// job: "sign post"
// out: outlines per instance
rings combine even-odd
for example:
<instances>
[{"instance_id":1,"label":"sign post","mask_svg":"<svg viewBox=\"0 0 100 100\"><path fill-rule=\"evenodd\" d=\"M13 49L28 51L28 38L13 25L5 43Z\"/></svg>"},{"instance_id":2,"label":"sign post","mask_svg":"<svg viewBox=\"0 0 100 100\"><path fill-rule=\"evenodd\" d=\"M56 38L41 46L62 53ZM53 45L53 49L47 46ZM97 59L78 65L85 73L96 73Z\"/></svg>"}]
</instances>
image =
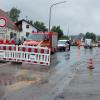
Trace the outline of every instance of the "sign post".
<instances>
[{"instance_id":1,"label":"sign post","mask_svg":"<svg viewBox=\"0 0 100 100\"><path fill-rule=\"evenodd\" d=\"M6 41L6 35L7 31L6 24L6 18L2 17L0 17L0 38L4 38Z\"/></svg>"}]
</instances>

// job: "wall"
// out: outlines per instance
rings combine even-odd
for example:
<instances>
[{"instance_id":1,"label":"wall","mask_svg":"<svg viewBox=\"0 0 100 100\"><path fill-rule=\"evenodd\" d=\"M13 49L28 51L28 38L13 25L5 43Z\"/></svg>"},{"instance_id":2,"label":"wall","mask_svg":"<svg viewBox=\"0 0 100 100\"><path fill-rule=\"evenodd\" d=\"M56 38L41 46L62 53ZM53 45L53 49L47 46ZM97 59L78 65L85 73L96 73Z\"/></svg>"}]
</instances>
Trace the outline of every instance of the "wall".
<instances>
[{"instance_id":1,"label":"wall","mask_svg":"<svg viewBox=\"0 0 100 100\"><path fill-rule=\"evenodd\" d=\"M26 32L32 33L32 31L37 32L37 29L33 27L33 26L29 24L24 21L22 23L22 32L20 32L20 37L22 37L26 38ZM26 28L26 25L29 25L29 28Z\"/></svg>"},{"instance_id":2,"label":"wall","mask_svg":"<svg viewBox=\"0 0 100 100\"><path fill-rule=\"evenodd\" d=\"M6 39L10 40L11 39L10 36L11 33L16 34L16 38L19 38L19 32L8 28L7 27L5 33L0 33L0 39L4 39L2 40Z\"/></svg>"}]
</instances>

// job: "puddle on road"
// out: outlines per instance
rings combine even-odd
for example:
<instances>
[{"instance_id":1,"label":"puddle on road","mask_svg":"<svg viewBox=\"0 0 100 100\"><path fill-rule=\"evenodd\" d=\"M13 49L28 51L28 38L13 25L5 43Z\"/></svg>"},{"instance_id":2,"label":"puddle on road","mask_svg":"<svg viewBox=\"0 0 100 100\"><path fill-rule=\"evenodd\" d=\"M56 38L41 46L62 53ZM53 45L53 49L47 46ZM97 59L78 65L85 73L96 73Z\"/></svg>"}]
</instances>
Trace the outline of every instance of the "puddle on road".
<instances>
[{"instance_id":1,"label":"puddle on road","mask_svg":"<svg viewBox=\"0 0 100 100\"><path fill-rule=\"evenodd\" d=\"M88 69L89 79L94 79L93 74L93 69Z\"/></svg>"}]
</instances>

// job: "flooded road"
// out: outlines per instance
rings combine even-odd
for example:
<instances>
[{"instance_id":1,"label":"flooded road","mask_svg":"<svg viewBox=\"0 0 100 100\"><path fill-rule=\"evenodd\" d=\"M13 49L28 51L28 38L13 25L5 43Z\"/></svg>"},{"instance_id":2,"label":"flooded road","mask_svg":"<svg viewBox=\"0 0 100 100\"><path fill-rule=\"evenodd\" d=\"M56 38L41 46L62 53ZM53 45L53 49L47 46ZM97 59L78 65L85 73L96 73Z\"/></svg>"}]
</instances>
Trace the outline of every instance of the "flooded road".
<instances>
[{"instance_id":1,"label":"flooded road","mask_svg":"<svg viewBox=\"0 0 100 100\"><path fill-rule=\"evenodd\" d=\"M77 47L73 47L72 46L71 51L67 52L58 52L54 55L53 56L51 60L52 60L52 63L56 62L54 63L56 64L51 65L51 70L50 71L51 73L50 78L51 80L53 76L54 80L56 79L59 78L59 77L56 78L57 74L59 75L60 73L62 77L62 74L67 73L67 74L70 73L71 69L71 67L74 67L81 63L81 62L85 61L89 62L88 61L89 58L93 58L97 53L99 49L98 48L88 49L83 49L85 48L78 49Z\"/></svg>"},{"instance_id":2,"label":"flooded road","mask_svg":"<svg viewBox=\"0 0 100 100\"><path fill-rule=\"evenodd\" d=\"M78 69L78 68L82 61L83 62L87 62L88 59L92 57L93 59L96 56L99 50L99 48L93 48L92 50L88 49L87 50L83 48L79 49L76 47L72 47L70 52L58 52L55 54L51 56L51 64L50 68L46 73L45 71L44 77L45 75L44 82L42 82L42 84L37 85L33 85L31 84L23 88L19 89L15 91L10 91L10 92L6 94L5 98L8 100L54 100L54 97L60 93L64 90L65 86L67 86L69 83L73 78L75 74Z\"/></svg>"},{"instance_id":3,"label":"flooded road","mask_svg":"<svg viewBox=\"0 0 100 100\"><path fill-rule=\"evenodd\" d=\"M53 96L58 94L63 91L64 87L69 84L69 83L73 77L77 68L77 65L78 67L81 63L82 62L88 62L88 59L93 58L98 54L96 53L100 50L97 48L89 49L85 49L83 48L79 49L76 47L72 47L70 52L59 52L54 55L53 54L54 58L56 55L56 61L59 63L56 63L55 67L51 68L50 73L51 71L49 79L49 84L55 84L55 88L53 88L51 94L51 95L49 93L49 96L47 98L43 98L43 99L48 100L50 100L52 96L51 96L52 94Z\"/></svg>"},{"instance_id":4,"label":"flooded road","mask_svg":"<svg viewBox=\"0 0 100 100\"><path fill-rule=\"evenodd\" d=\"M99 100L100 98L100 87L99 89L100 83L100 54L99 50L100 50L99 48L96 53L97 54L93 56L95 57L91 56L93 57L93 65L94 69L87 68L88 63L87 62L83 62L79 67L80 67L77 72L74 78L73 78L68 86L65 86L63 92L54 99L55 100Z\"/></svg>"}]
</instances>

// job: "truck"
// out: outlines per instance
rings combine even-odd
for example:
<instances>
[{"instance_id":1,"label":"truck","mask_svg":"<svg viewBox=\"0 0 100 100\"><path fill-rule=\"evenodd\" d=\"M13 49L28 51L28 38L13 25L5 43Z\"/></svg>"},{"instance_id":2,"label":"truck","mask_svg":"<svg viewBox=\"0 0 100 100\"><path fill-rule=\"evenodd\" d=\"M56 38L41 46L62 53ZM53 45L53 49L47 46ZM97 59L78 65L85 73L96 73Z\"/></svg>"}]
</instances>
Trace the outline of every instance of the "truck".
<instances>
[{"instance_id":1,"label":"truck","mask_svg":"<svg viewBox=\"0 0 100 100\"><path fill-rule=\"evenodd\" d=\"M92 39L85 39L84 48L92 48L93 47L92 44Z\"/></svg>"},{"instance_id":2,"label":"truck","mask_svg":"<svg viewBox=\"0 0 100 100\"><path fill-rule=\"evenodd\" d=\"M23 45L31 46L35 46L46 47L50 48L51 52L51 53L55 53L57 51L58 39L58 33L54 32L32 32L31 34L30 32L27 38L24 42Z\"/></svg>"}]
</instances>

